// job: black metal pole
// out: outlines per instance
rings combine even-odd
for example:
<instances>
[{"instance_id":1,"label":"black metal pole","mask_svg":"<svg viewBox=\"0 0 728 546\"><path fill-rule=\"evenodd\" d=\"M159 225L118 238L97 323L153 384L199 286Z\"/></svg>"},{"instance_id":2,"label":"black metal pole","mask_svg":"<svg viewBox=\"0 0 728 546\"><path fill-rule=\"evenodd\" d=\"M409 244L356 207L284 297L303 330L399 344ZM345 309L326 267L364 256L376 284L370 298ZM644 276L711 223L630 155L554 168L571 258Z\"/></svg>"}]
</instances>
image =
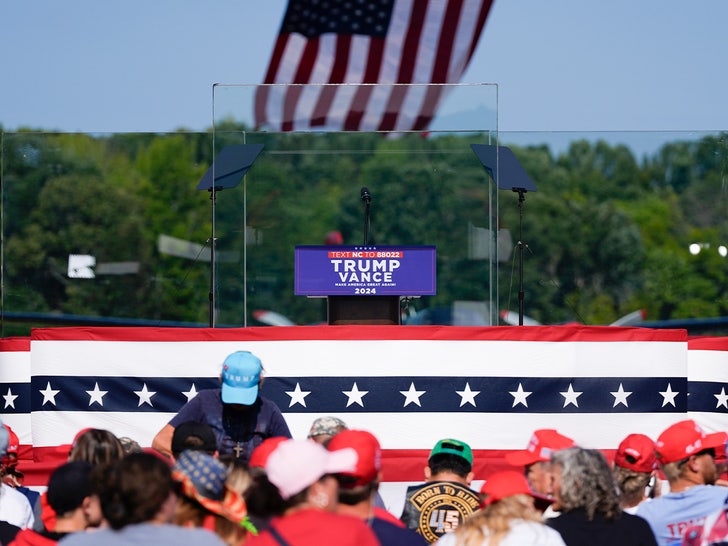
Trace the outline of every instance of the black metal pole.
<instances>
[{"instance_id":1,"label":"black metal pole","mask_svg":"<svg viewBox=\"0 0 728 546\"><path fill-rule=\"evenodd\" d=\"M526 191L520 188L513 190L518 192L519 198L519 238L518 242L519 254L519 290L518 294L519 316L519 326L522 326L524 321L524 270L523 259L524 255L523 228L523 210Z\"/></svg>"},{"instance_id":2,"label":"black metal pole","mask_svg":"<svg viewBox=\"0 0 728 546\"><path fill-rule=\"evenodd\" d=\"M365 204L365 212L364 235L364 239L363 243L365 247L369 245L370 221L370 203L368 200Z\"/></svg>"},{"instance_id":3,"label":"black metal pole","mask_svg":"<svg viewBox=\"0 0 728 546\"><path fill-rule=\"evenodd\" d=\"M214 329L215 321L215 295L214 297L215 284L215 212L216 190L213 182L213 186L210 188L211 210L211 225L210 250L210 275L209 300L209 327Z\"/></svg>"}]
</instances>

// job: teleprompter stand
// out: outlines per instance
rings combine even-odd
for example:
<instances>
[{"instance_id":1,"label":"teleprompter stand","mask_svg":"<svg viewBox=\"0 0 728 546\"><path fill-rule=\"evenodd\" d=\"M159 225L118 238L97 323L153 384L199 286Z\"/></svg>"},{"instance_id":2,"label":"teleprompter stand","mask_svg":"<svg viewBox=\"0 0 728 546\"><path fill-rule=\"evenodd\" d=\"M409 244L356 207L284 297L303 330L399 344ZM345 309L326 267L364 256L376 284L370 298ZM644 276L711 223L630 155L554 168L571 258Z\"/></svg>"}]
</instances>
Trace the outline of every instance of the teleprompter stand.
<instances>
[{"instance_id":1,"label":"teleprompter stand","mask_svg":"<svg viewBox=\"0 0 728 546\"><path fill-rule=\"evenodd\" d=\"M519 237L517 245L519 253L519 290L518 294L519 310L519 325L522 326L524 322L524 303L523 254L524 248L527 246L523 239L523 214L525 195L528 191L536 192L537 188L510 148L503 146L471 144L471 146L475 154L492 179L496 182L498 188L512 191L518 194L519 218Z\"/></svg>"},{"instance_id":2,"label":"teleprompter stand","mask_svg":"<svg viewBox=\"0 0 728 546\"><path fill-rule=\"evenodd\" d=\"M397 325L401 324L400 296L341 296L329 295L327 299L328 325L362 324L377 325ZM368 188L362 187L360 194L365 207L364 218L364 236L363 243L366 248L370 243L371 215L371 202L372 198Z\"/></svg>"},{"instance_id":3,"label":"teleprompter stand","mask_svg":"<svg viewBox=\"0 0 728 546\"><path fill-rule=\"evenodd\" d=\"M224 147L213 164L207 171L198 184L197 189L209 191L211 202L210 269L209 304L209 328L215 328L215 250L216 246L215 229L215 220L216 195L219 191L236 187L251 167L263 148L264 144L239 144Z\"/></svg>"}]
</instances>

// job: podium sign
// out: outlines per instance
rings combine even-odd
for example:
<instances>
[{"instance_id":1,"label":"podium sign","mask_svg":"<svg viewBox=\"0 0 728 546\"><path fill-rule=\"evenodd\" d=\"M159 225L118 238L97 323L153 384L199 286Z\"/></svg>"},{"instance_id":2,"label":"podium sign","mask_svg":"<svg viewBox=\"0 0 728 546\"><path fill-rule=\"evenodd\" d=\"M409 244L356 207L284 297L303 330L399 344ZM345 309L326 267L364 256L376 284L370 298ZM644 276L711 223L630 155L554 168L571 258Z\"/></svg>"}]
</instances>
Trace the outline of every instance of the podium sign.
<instances>
[{"instance_id":1,"label":"podium sign","mask_svg":"<svg viewBox=\"0 0 728 546\"><path fill-rule=\"evenodd\" d=\"M352 295L357 296L419 296L436 294L436 253L435 246L402 247L378 246L296 246L295 251L295 286L294 291L295 295L322 296Z\"/></svg>"}]
</instances>

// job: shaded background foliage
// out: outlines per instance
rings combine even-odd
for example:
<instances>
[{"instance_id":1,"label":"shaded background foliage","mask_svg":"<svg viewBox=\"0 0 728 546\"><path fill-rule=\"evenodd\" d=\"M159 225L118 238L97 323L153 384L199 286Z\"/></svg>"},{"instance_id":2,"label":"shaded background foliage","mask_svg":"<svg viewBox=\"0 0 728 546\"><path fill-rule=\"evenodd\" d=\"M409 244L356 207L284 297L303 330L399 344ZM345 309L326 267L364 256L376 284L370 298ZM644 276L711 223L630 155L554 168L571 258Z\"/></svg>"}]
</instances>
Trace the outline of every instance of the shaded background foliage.
<instances>
[{"instance_id":1,"label":"shaded background foliage","mask_svg":"<svg viewBox=\"0 0 728 546\"><path fill-rule=\"evenodd\" d=\"M93 318L156 321L160 324L206 325L209 317L211 206L210 194L195 187L213 159L213 133L131 134L95 135L28 132L2 134L2 289L3 335L26 334L30 326L44 324L42 317L16 318L24 314L70 317L69 321ZM293 295L293 250L296 245L323 244L328 232L340 230L347 245L363 243L363 209L358 195L363 185L373 193L371 243L382 245L437 245L438 295L412 301L413 309L449 309L455 301L488 303L489 289L496 290L499 308L516 308L519 212L516 193L499 191L499 227L510 231L514 247L500 256L497 287L489 287L488 261L470 255L472 227L489 227L489 179L469 148L484 139L480 134L407 135L394 140L367 133L311 134L250 133L231 125L228 131L217 129L215 148L242 141L264 143L264 151L239 187L219 192L215 201L218 325L256 325L254 310L272 309L301 324L325 321L325 303ZM540 190L526 195L523 211L525 314L544 323L579 322L604 325L635 309L645 309L650 320L728 316L726 261L715 249L728 243L725 221L728 148L725 134L670 142L651 155L637 159L628 146L578 138L558 154L545 145L512 148ZM122 275L97 274L92 280L68 277L69 254L92 254L98 264L136 262L138 273ZM160 245L161 234L189 243L187 257L169 254ZM703 242L704 253L690 255L688 245Z\"/></svg>"}]
</instances>

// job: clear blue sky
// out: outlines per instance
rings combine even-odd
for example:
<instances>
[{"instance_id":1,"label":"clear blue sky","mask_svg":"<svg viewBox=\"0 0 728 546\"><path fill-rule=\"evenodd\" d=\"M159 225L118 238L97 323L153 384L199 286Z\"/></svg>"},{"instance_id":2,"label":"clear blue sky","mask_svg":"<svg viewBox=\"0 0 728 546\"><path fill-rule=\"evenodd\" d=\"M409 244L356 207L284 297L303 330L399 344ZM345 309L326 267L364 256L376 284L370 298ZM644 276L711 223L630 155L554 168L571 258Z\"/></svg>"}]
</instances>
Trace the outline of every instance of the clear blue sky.
<instances>
[{"instance_id":1,"label":"clear blue sky","mask_svg":"<svg viewBox=\"0 0 728 546\"><path fill-rule=\"evenodd\" d=\"M262 80L287 1L282 0L0 0L0 123L6 131L24 127L69 131L102 132L170 131L179 128L203 131L212 125L212 83L258 83ZM499 127L501 131L728 130L728 41L725 37L728 8L727 0L608 0L496 0L474 58L464 78L464 83L497 83L499 87Z\"/></svg>"}]
</instances>

